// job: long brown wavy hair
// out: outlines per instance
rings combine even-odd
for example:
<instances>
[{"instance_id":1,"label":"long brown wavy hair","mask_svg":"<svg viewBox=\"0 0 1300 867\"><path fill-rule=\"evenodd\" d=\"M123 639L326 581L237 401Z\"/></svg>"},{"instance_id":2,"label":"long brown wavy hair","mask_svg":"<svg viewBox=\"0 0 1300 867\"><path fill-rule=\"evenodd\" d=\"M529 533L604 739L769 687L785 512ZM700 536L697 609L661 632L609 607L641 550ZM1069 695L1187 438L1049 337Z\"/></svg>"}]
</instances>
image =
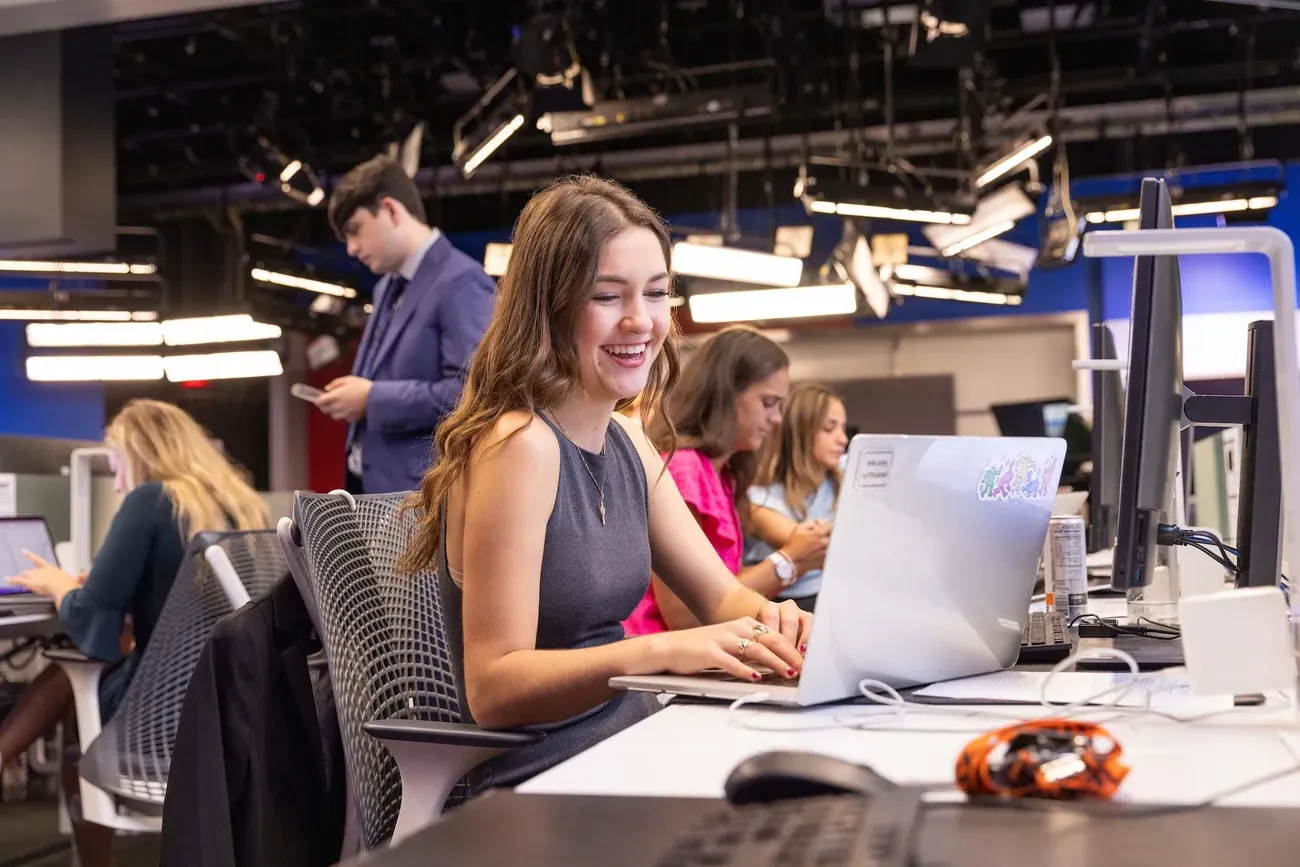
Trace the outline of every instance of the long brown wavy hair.
<instances>
[{"instance_id":1,"label":"long brown wavy hair","mask_svg":"<svg viewBox=\"0 0 1300 867\"><path fill-rule=\"evenodd\" d=\"M172 404L148 399L131 399L118 413L106 428L105 443L123 454L133 485L159 481L173 505L183 534L188 537L203 531L264 529L270 526L269 513L265 503L228 460L216 448L202 427L189 414Z\"/></svg>"},{"instance_id":2,"label":"long brown wavy hair","mask_svg":"<svg viewBox=\"0 0 1300 867\"><path fill-rule=\"evenodd\" d=\"M745 389L790 366L789 358L780 346L753 328L737 325L721 330L687 361L679 383L665 402L665 411L651 415L646 434L661 453L670 453L674 447L697 449L709 458L718 458L732 449L737 433L737 398ZM742 451L732 455L727 464L733 487L733 496L743 520L749 511L740 507L747 499L747 492L756 475L757 462L754 452Z\"/></svg>"},{"instance_id":3,"label":"long brown wavy hair","mask_svg":"<svg viewBox=\"0 0 1300 867\"><path fill-rule=\"evenodd\" d=\"M780 428L776 435L769 437L758 457L759 470L756 483L760 485L783 484L786 502L799 522L807 517L807 500L820 486L825 478L830 478L837 497L841 483L841 471L836 467L829 471L817 461L813 453L813 439L825 423L831 405L840 399L832 390L819 383L805 382L794 385L787 399Z\"/></svg>"},{"instance_id":4,"label":"long brown wavy hair","mask_svg":"<svg viewBox=\"0 0 1300 867\"><path fill-rule=\"evenodd\" d=\"M529 199L515 225L510 263L498 286L495 310L483 340L472 358L460 401L435 432L436 460L407 506L421 509L420 521L401 567L406 571L420 571L433 565L441 539L440 524L447 496L464 475L475 447L506 413L521 410L535 412L560 404L580 388L580 363L574 336L596 279L601 251L610 239L631 228L644 228L656 234L668 263L672 257L668 230L656 213L620 184L593 176L572 176L559 179ZM678 379L680 364L675 319L640 396L642 411L660 417L662 397ZM630 404L636 397L619 402L619 409Z\"/></svg>"}]
</instances>

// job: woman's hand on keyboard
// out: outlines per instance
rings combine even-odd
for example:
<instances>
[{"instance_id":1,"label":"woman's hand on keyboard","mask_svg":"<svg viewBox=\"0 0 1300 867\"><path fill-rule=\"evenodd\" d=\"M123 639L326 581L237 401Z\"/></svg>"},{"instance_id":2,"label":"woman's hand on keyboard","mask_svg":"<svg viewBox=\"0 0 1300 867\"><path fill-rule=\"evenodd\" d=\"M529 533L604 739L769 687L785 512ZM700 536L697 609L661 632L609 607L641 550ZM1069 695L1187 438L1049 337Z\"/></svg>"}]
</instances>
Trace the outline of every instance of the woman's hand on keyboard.
<instances>
[{"instance_id":1,"label":"woman's hand on keyboard","mask_svg":"<svg viewBox=\"0 0 1300 867\"><path fill-rule=\"evenodd\" d=\"M721 624L664 633L654 636L663 670L677 674L692 674L711 669L721 669L740 679L758 680L762 677L750 667L755 665L768 668L786 678L796 677L802 668L803 658L795 646L776 629L767 626L752 618L746 617Z\"/></svg>"},{"instance_id":2,"label":"woman's hand on keyboard","mask_svg":"<svg viewBox=\"0 0 1300 867\"><path fill-rule=\"evenodd\" d=\"M802 654L806 653L806 645L811 628L813 615L799 608L793 600L786 600L781 602L769 601L761 607L757 617L758 621L771 630L780 634Z\"/></svg>"}]
</instances>

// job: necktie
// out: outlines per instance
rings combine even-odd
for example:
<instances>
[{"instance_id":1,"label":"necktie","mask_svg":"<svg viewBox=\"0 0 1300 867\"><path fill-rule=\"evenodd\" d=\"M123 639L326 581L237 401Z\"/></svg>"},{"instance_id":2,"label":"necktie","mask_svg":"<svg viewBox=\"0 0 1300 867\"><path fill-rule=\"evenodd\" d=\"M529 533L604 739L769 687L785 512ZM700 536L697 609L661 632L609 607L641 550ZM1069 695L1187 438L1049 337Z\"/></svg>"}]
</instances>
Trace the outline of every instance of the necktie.
<instances>
[{"instance_id":1,"label":"necktie","mask_svg":"<svg viewBox=\"0 0 1300 867\"><path fill-rule=\"evenodd\" d=\"M368 378L373 375L372 365L382 343L394 312L399 304L408 282L403 276L395 275L390 279L379 304L373 312L374 322L364 364L360 367L361 375Z\"/></svg>"}]
</instances>

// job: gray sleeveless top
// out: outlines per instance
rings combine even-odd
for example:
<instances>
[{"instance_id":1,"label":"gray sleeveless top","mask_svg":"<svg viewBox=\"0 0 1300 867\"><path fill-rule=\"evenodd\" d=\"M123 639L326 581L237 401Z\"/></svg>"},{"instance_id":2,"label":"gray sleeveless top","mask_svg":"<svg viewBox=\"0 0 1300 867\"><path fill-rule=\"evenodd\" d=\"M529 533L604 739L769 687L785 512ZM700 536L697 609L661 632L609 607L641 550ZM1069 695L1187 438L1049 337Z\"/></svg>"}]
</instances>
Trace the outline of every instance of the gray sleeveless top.
<instances>
[{"instance_id":1,"label":"gray sleeveless top","mask_svg":"<svg viewBox=\"0 0 1300 867\"><path fill-rule=\"evenodd\" d=\"M624 640L623 623L647 592L651 568L648 527L648 494L644 467L633 443L617 421L608 423L605 454L594 454L578 448L543 414L538 414L556 435L560 450L560 470L554 506L547 525L541 569L536 647L540 649L578 649ZM537 727L548 735L536 744L512 750L485 763L473 775L472 788L514 786L580 752L649 715L659 704L644 694L626 692L572 719ZM452 646L462 719L472 722L466 697L463 662L462 594L447 565L445 540L438 553L438 573L448 639ZM598 481L603 488L607 522L600 523ZM445 510L442 538L446 539Z\"/></svg>"}]
</instances>

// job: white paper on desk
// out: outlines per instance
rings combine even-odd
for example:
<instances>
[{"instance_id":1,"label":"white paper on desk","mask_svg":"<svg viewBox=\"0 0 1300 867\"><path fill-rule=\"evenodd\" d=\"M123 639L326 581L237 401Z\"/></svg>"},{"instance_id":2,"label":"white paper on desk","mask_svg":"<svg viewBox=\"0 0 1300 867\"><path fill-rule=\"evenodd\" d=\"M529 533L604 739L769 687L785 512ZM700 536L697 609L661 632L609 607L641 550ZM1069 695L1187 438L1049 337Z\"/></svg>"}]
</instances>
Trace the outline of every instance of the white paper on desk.
<instances>
[{"instance_id":1,"label":"white paper on desk","mask_svg":"<svg viewBox=\"0 0 1300 867\"><path fill-rule=\"evenodd\" d=\"M1145 695L1151 696L1151 708L1177 713L1205 713L1232 708L1234 700L1229 696L1196 696L1185 677L1155 673L1139 675L1136 679L1130 673L1088 672L1061 672L1052 677L1047 697L1053 703L1072 703L1115 704L1126 707L1142 707ZM950 699L977 704L983 701L1039 704L1043 696L1043 686L1051 675L1047 672L1013 671L998 672L935 684L916 691L916 696ZM1120 686L1130 687L1115 700Z\"/></svg>"},{"instance_id":2,"label":"white paper on desk","mask_svg":"<svg viewBox=\"0 0 1300 867\"><path fill-rule=\"evenodd\" d=\"M16 474L0 474L0 517L13 517L17 515L17 505Z\"/></svg>"}]
</instances>

